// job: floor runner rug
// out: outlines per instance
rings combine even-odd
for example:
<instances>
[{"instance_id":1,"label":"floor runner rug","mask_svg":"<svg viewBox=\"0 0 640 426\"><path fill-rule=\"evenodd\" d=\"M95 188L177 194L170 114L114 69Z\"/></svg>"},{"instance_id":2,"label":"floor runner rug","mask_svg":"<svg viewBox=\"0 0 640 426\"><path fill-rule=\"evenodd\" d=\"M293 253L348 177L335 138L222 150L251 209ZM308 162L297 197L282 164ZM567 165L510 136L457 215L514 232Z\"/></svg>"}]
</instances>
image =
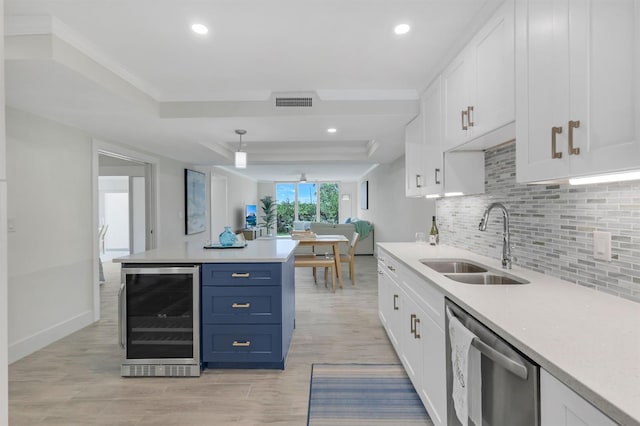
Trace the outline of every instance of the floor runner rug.
<instances>
[{"instance_id":1,"label":"floor runner rug","mask_svg":"<svg viewBox=\"0 0 640 426\"><path fill-rule=\"evenodd\" d=\"M433 425L429 417L402 366L394 364L313 364L312 368L307 426L370 425Z\"/></svg>"}]
</instances>

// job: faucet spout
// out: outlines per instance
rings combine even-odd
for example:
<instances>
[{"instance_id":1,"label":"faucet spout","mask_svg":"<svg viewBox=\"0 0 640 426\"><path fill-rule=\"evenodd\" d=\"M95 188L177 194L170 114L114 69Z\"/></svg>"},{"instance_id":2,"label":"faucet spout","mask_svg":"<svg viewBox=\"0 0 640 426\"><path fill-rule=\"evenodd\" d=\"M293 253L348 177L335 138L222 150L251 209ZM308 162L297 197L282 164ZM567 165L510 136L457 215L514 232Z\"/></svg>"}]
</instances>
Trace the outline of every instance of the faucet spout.
<instances>
[{"instance_id":1,"label":"faucet spout","mask_svg":"<svg viewBox=\"0 0 640 426\"><path fill-rule=\"evenodd\" d=\"M490 212L495 208L499 209L502 213L503 217L503 246L501 263L504 269L511 269L512 263L515 259L515 257L511 255L510 230L510 216L508 211L502 203L496 202L490 204L485 211L478 227L480 231L486 231Z\"/></svg>"}]
</instances>

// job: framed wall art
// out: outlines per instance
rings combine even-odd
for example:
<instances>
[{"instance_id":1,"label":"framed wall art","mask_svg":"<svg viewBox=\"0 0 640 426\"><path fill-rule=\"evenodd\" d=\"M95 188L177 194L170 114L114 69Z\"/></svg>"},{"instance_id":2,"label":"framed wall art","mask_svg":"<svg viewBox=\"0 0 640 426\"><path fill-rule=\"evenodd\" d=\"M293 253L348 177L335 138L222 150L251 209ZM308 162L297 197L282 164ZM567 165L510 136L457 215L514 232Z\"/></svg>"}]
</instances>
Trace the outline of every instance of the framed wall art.
<instances>
[{"instance_id":1,"label":"framed wall art","mask_svg":"<svg viewBox=\"0 0 640 426\"><path fill-rule=\"evenodd\" d=\"M206 174L195 170L185 169L185 234L190 235L206 231L206 214L207 210L206 201Z\"/></svg>"},{"instance_id":2,"label":"framed wall art","mask_svg":"<svg viewBox=\"0 0 640 426\"><path fill-rule=\"evenodd\" d=\"M360 190L360 199L361 209L366 210L368 209L368 181L364 181L361 183Z\"/></svg>"}]
</instances>

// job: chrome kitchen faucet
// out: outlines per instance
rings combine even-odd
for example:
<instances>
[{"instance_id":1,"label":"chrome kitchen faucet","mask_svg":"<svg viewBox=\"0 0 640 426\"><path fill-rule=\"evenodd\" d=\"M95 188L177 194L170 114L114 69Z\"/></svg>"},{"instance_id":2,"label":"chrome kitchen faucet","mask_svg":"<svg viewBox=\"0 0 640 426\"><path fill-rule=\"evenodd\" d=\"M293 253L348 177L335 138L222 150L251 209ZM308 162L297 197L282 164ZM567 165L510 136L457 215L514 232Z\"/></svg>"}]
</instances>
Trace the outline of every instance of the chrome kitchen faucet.
<instances>
[{"instance_id":1,"label":"chrome kitchen faucet","mask_svg":"<svg viewBox=\"0 0 640 426\"><path fill-rule=\"evenodd\" d=\"M481 231L486 231L490 211L494 208L498 208L502 211L503 219L503 236L502 265L503 269L511 269L512 265L512 262L517 261L517 258L511 255L510 231L509 216L509 212L503 204L495 202L490 204L485 211L478 228Z\"/></svg>"}]
</instances>

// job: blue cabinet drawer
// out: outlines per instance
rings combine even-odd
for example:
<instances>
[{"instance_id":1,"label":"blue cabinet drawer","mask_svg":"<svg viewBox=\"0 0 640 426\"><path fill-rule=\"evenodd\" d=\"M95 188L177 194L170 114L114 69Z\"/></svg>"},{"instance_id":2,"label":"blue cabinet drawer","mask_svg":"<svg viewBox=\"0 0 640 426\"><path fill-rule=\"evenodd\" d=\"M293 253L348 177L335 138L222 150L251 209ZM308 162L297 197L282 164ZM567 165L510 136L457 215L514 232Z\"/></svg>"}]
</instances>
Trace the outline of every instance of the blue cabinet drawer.
<instances>
[{"instance_id":1,"label":"blue cabinet drawer","mask_svg":"<svg viewBox=\"0 0 640 426\"><path fill-rule=\"evenodd\" d=\"M202 286L230 286L247 285L251 286L260 285L281 285L281 277L282 263L236 263L232 264L202 264Z\"/></svg>"},{"instance_id":2,"label":"blue cabinet drawer","mask_svg":"<svg viewBox=\"0 0 640 426\"><path fill-rule=\"evenodd\" d=\"M222 287L204 286L202 290L202 324L212 323L261 324L280 324L282 320L282 304L281 287L268 286L262 287Z\"/></svg>"},{"instance_id":3,"label":"blue cabinet drawer","mask_svg":"<svg viewBox=\"0 0 640 426\"><path fill-rule=\"evenodd\" d=\"M248 362L276 362L282 360L282 341L280 325L217 325L205 324L202 331L202 361L207 362L231 362L235 363Z\"/></svg>"}]
</instances>

